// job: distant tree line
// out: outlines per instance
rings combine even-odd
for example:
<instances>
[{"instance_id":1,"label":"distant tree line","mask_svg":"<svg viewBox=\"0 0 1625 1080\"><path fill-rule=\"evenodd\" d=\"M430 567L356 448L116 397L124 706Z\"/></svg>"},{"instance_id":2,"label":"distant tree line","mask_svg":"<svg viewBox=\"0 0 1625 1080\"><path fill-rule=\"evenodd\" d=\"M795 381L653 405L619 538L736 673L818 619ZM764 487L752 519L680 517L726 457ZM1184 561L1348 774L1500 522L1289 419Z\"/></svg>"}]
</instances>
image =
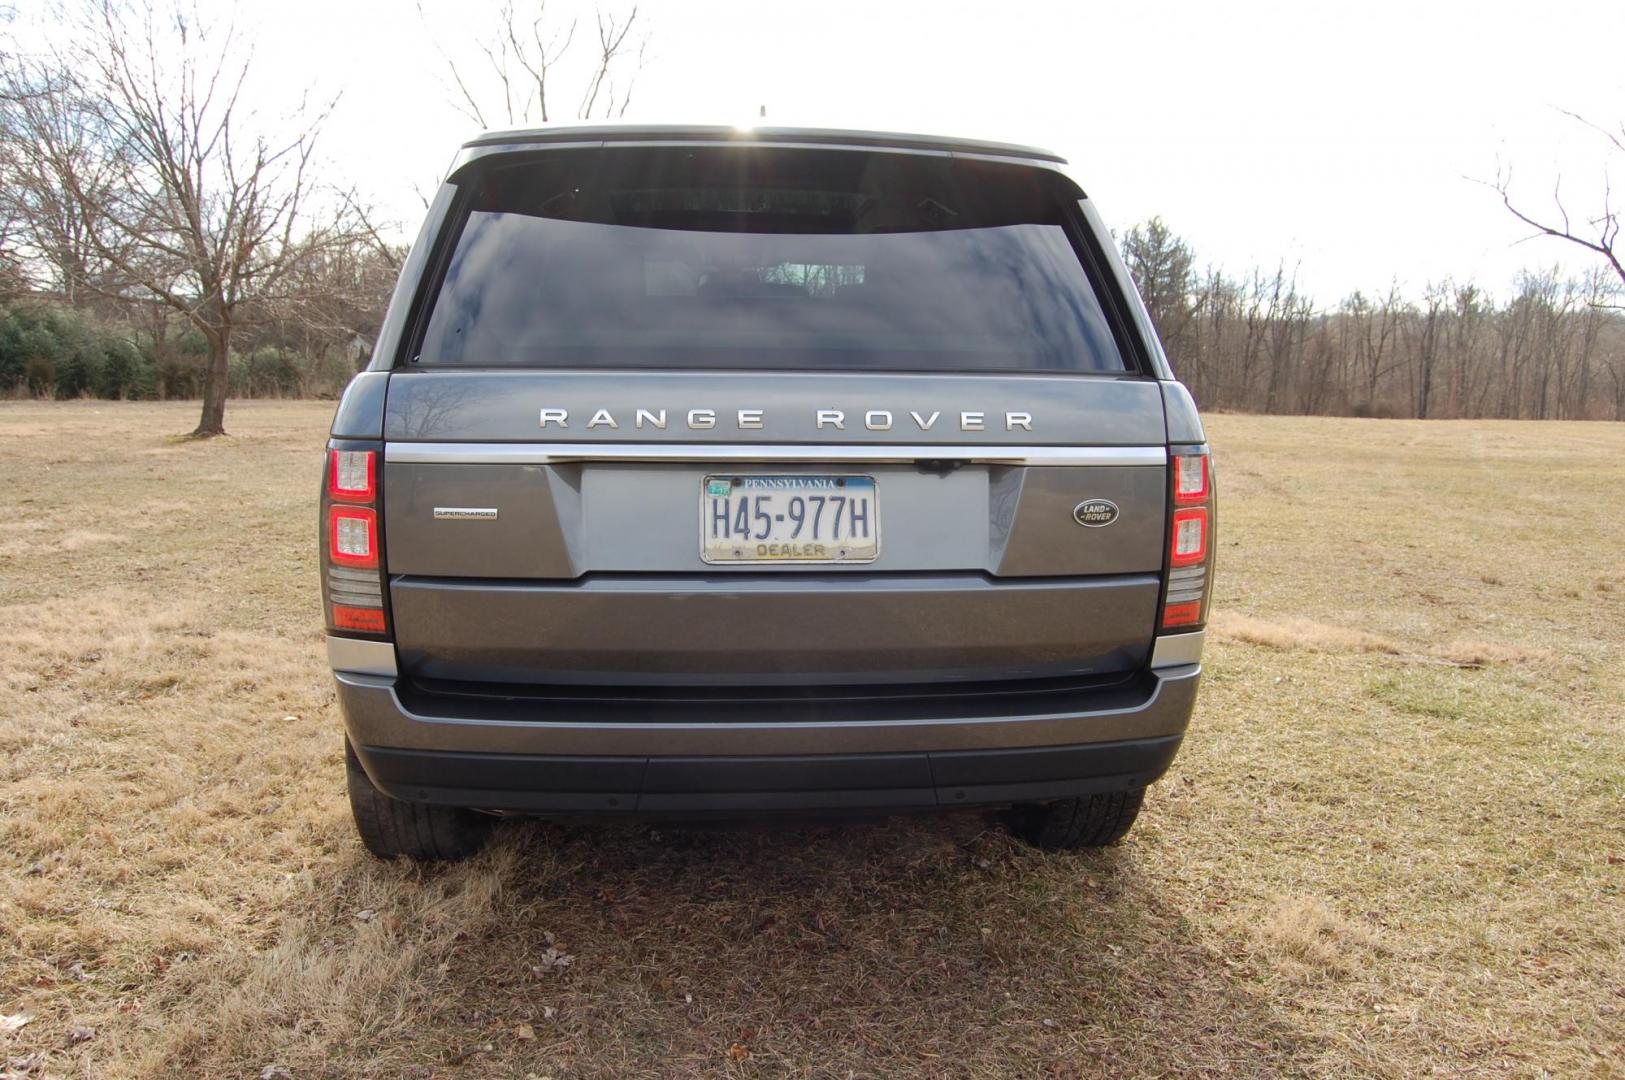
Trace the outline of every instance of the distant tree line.
<instances>
[{"instance_id":1,"label":"distant tree line","mask_svg":"<svg viewBox=\"0 0 1625 1080\"><path fill-rule=\"evenodd\" d=\"M1356 291L1329 309L1302 292L1285 266L1234 276L1216 268L1199 269L1192 248L1155 217L1125 234L1121 248L1175 370L1204 407L1256 412L1435 418L1625 419L1625 319L1617 305L1621 289L1608 267L1600 265L1577 277L1563 278L1555 270L1520 273L1512 297L1500 302L1474 283L1432 283L1412 298L1393 286L1374 296Z\"/></svg>"}]
</instances>

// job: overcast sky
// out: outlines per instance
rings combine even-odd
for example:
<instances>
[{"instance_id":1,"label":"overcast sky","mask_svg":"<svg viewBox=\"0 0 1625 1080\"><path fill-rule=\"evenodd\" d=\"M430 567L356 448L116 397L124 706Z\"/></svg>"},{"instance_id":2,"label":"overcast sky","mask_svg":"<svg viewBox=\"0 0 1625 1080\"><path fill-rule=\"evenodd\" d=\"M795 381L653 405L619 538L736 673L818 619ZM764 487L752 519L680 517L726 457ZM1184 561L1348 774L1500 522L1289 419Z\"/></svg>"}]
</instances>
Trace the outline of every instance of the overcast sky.
<instances>
[{"instance_id":1,"label":"overcast sky","mask_svg":"<svg viewBox=\"0 0 1625 1080\"><path fill-rule=\"evenodd\" d=\"M1556 241L1516 242L1527 234L1473 178L1494 179L1498 165L1515 165L1515 188L1532 207L1545 208L1558 173L1575 214L1600 207L1606 147L1601 138L1560 113L1569 108L1615 128L1625 119L1625 3L1387 2L1317 3L932 3L831 0L802 4L741 0L644 0L641 10L652 39L628 119L735 123L767 107L768 122L970 135L1046 146L1062 153L1114 228L1159 214L1207 260L1235 270L1285 260L1319 299L1330 304L1352 289L1382 290L1393 277L1414 293L1436 277L1473 278L1501 293L1521 266L1586 264ZM494 2L426 0L426 18L407 0L242 0L237 21L256 35L256 72L263 84L343 93L323 140L327 157L414 233L421 208L413 190L430 187L473 125L455 111L435 42L456 56L495 25ZM570 0L551 0L548 11L567 16Z\"/></svg>"}]
</instances>

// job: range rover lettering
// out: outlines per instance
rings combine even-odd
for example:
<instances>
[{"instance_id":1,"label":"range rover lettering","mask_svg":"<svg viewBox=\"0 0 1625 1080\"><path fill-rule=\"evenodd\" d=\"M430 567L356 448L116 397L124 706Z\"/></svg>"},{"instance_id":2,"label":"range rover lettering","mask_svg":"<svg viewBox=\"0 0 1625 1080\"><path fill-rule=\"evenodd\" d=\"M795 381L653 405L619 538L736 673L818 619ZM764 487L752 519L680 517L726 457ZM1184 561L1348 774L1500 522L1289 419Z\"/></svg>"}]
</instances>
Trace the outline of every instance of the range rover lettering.
<instances>
[{"instance_id":1,"label":"range rover lettering","mask_svg":"<svg viewBox=\"0 0 1625 1080\"><path fill-rule=\"evenodd\" d=\"M320 505L323 610L346 736L349 795L363 844L378 856L450 860L473 852L499 815L725 817L985 807L1044 849L1107 844L1122 838L1179 747L1194 706L1211 586L1215 515L1209 449L1191 397L1175 378L1095 207L1051 152L990 142L848 131L603 125L486 134L463 147L404 266L368 368L350 384L333 418Z\"/></svg>"}]
</instances>

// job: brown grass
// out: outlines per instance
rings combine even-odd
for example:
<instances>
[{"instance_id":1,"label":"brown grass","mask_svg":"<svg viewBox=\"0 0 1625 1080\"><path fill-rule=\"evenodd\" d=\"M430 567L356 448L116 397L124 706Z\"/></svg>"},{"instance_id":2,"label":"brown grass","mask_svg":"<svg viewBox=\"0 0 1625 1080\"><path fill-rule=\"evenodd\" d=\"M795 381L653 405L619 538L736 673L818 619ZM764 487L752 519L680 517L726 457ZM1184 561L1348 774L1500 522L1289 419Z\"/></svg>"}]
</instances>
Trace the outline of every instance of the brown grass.
<instances>
[{"instance_id":1,"label":"brown grass","mask_svg":"<svg viewBox=\"0 0 1625 1080\"><path fill-rule=\"evenodd\" d=\"M1404 645L1392 639L1357 629L1331 625L1296 616L1274 619L1266 619L1231 611L1219 610L1209 623L1212 636L1217 642L1238 642L1277 649L1329 653L1377 653L1408 657L1413 660L1432 660L1469 668L1508 663L1543 664L1554 662L1557 656L1549 649L1507 643L1472 640L1455 640L1428 646L1423 653L1409 653Z\"/></svg>"},{"instance_id":2,"label":"brown grass","mask_svg":"<svg viewBox=\"0 0 1625 1080\"><path fill-rule=\"evenodd\" d=\"M1311 979L1317 975L1346 976L1378 960L1382 953L1380 935L1370 928L1335 912L1323 898L1311 895L1279 896L1263 921L1252 926L1252 936L1260 954L1271 960L1282 972L1300 981Z\"/></svg>"},{"instance_id":3,"label":"brown grass","mask_svg":"<svg viewBox=\"0 0 1625 1080\"><path fill-rule=\"evenodd\" d=\"M1319 652L1374 652L1396 654L1403 651L1400 645L1383 637L1360 630L1334 626L1297 616L1271 620L1231 611L1220 611L1213 617L1211 627L1217 640L1239 642L1286 650L1301 650Z\"/></svg>"},{"instance_id":4,"label":"brown grass","mask_svg":"<svg viewBox=\"0 0 1625 1080\"><path fill-rule=\"evenodd\" d=\"M35 1018L0 1037L0 1072L33 1077L253 1077L278 1064L296 1077L1041 1076L1619 1076L1625 1055L1625 747L1621 713L1625 579L1616 541L1625 434L1620 425L1396 422L1217 417L1212 424L1222 495L1218 621L1199 715L1184 752L1123 847L1056 859L1021 848L975 815L850 826L718 830L504 825L490 852L447 871L380 865L361 854L346 815L336 713L322 659L315 576L313 500L326 405L237 404L226 441L173 441L193 420L188 405L0 404L0 1014Z\"/></svg>"}]
</instances>

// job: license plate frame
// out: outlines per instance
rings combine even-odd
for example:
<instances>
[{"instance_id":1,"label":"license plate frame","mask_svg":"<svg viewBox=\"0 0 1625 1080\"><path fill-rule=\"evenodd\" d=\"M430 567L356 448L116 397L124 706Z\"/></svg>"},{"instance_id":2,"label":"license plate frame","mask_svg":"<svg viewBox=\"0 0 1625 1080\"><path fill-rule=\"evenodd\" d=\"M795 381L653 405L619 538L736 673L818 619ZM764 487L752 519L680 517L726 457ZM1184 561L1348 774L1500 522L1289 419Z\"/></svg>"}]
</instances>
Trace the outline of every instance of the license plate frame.
<instances>
[{"instance_id":1,"label":"license plate frame","mask_svg":"<svg viewBox=\"0 0 1625 1080\"><path fill-rule=\"evenodd\" d=\"M873 475L853 473L729 473L705 474L700 487L699 512L699 552L701 560L708 565L768 566L773 565L863 565L875 562L880 555L881 537L877 484ZM825 540L830 555L805 557L799 553L768 555L752 552L762 545L800 544L799 537L780 540L774 535L778 525L786 521L785 515L776 513L766 538L712 540L713 499L733 498L733 493L753 486L763 490L755 494L784 499L787 514L789 498L848 497L856 490L863 490L867 503L866 523L871 526L872 539ZM726 493L714 485L727 484Z\"/></svg>"}]
</instances>

